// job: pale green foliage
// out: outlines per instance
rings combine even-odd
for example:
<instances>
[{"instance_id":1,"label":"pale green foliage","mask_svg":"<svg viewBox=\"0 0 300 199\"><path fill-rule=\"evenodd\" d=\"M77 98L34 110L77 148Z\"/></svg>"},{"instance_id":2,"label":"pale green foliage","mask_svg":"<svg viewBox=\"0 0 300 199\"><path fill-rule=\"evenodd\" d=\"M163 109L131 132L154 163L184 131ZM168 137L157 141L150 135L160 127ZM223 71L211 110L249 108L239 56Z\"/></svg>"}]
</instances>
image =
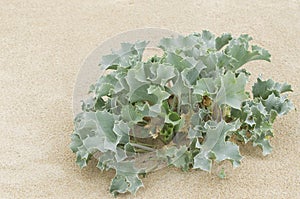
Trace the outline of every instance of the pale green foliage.
<instances>
[{"instance_id":1,"label":"pale green foliage","mask_svg":"<svg viewBox=\"0 0 300 199\"><path fill-rule=\"evenodd\" d=\"M228 133L236 131L240 126L239 121L232 123L227 123L223 120L216 124L212 124L213 128L207 122L204 128L206 132L206 137L205 141L201 144L200 144L197 139L196 148L200 148L200 152L194 157L194 164L193 168L199 168L203 170L210 171L211 169L212 159L214 159L218 162L228 159L232 162L234 167L238 166L242 157L239 152L239 147L235 144L230 141L225 141L226 137Z\"/></svg>"},{"instance_id":2,"label":"pale green foliage","mask_svg":"<svg viewBox=\"0 0 300 199\"><path fill-rule=\"evenodd\" d=\"M264 155L269 154L272 149L269 141L273 134L272 126L276 117L285 114L293 109L293 105L287 98L281 94L292 90L290 85L277 83L272 80L265 81L259 78L252 88L253 99L245 88L250 73L240 67L250 61L257 60L263 60L270 61L270 53L258 46L249 46L249 42L252 38L246 34L234 39L229 33L216 37L208 31L175 38L163 38L159 46L164 52L162 57L154 56L144 63L141 56L148 42L136 42L135 44L123 43L120 50L102 58L101 68L113 70L109 74L100 77L96 83L90 87L90 98L83 103L81 113L77 115L74 121L75 128L72 137L71 149L75 153L77 158L76 163L83 169L93 155L98 159L97 167L101 170L116 169L116 174L111 183L110 192L114 194L129 192L134 194L143 185L139 176L152 169L139 163L139 158L147 157L158 164L163 163L177 167L187 172L190 168L211 171L213 161L220 162L228 159L235 167L239 165L242 159L239 149L238 142L252 142L254 146L261 146Z\"/></svg>"}]
</instances>

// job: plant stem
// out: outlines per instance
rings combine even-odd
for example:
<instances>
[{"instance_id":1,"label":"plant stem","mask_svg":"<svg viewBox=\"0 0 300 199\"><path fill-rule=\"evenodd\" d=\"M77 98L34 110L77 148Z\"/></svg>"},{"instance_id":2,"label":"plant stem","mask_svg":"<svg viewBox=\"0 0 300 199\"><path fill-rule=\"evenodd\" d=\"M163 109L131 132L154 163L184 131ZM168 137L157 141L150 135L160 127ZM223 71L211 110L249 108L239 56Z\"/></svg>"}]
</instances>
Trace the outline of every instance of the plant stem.
<instances>
[{"instance_id":1,"label":"plant stem","mask_svg":"<svg viewBox=\"0 0 300 199\"><path fill-rule=\"evenodd\" d=\"M138 148L148 151L155 152L156 150L152 148L145 146L134 143L129 143L134 147Z\"/></svg>"},{"instance_id":2,"label":"plant stem","mask_svg":"<svg viewBox=\"0 0 300 199\"><path fill-rule=\"evenodd\" d=\"M189 103L192 107L192 98L191 89L189 89Z\"/></svg>"},{"instance_id":3,"label":"plant stem","mask_svg":"<svg viewBox=\"0 0 300 199\"><path fill-rule=\"evenodd\" d=\"M146 168L146 173L149 173L153 171L158 168L159 163L158 163L153 166L147 169Z\"/></svg>"},{"instance_id":4,"label":"plant stem","mask_svg":"<svg viewBox=\"0 0 300 199\"><path fill-rule=\"evenodd\" d=\"M178 100L177 107L177 111L178 115L180 115L180 111L181 101L181 95L178 95Z\"/></svg>"}]
</instances>

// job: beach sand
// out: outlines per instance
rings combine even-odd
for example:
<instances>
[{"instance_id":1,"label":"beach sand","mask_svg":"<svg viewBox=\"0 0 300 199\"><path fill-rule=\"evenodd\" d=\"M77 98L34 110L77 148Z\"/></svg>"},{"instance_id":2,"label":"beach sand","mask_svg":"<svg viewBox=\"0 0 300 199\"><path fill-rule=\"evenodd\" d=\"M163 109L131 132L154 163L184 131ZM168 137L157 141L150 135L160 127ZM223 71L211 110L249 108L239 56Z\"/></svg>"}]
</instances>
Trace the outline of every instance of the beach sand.
<instances>
[{"instance_id":1,"label":"beach sand","mask_svg":"<svg viewBox=\"0 0 300 199\"><path fill-rule=\"evenodd\" d=\"M72 95L77 74L89 53L105 40L124 31L148 27L166 28L184 34L201 31L205 28L218 35L228 31L236 36L246 32L254 38L253 43L268 49L272 56L272 62L253 62L244 66L252 73L254 78L259 74L280 82L287 82L293 85L294 91L290 96L296 107L300 108L300 38L300 0L283 1L269 0L261 1L257 0L249 1L228 0L224 1L193 1L121 0L101 1L97 0L85 1L80 0L64 1L57 0L21 1L12 0L8 1L0 0L0 84L1 88L0 107L0 152L0 198L113 198L108 190L111 178L115 175L113 171L101 173L95 166L96 162L92 161L89 166L81 170L75 163L75 156L69 148L70 138L73 127ZM166 168L150 174L143 181L145 187L140 189L134 197L127 193L119 198L268 198L300 198L300 173L299 112L294 111L275 121L275 136L272 140L273 154L263 157L260 149L248 145L239 147L244 158L240 167L233 169L228 161L214 166L211 173L194 170L186 173L174 168ZM216 175L224 166L227 176L223 181Z\"/></svg>"}]
</instances>

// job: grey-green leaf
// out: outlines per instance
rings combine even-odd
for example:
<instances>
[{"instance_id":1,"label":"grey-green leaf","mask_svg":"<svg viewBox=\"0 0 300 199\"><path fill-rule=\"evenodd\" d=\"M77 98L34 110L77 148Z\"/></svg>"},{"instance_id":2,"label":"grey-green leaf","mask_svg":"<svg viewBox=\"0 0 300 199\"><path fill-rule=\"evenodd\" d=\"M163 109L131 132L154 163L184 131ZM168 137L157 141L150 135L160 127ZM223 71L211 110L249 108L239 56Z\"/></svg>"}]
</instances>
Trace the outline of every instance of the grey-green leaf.
<instances>
[{"instance_id":1,"label":"grey-green leaf","mask_svg":"<svg viewBox=\"0 0 300 199\"><path fill-rule=\"evenodd\" d=\"M149 42L144 41L140 41L133 44L131 43L121 43L121 49L118 51L112 52L112 54L108 55L102 57L102 60L100 64L102 70L110 69L114 69L116 70L118 66L122 67L126 67L130 66L139 61L141 61L143 52L145 48Z\"/></svg>"},{"instance_id":2,"label":"grey-green leaf","mask_svg":"<svg viewBox=\"0 0 300 199\"><path fill-rule=\"evenodd\" d=\"M85 167L87 164L90 154L86 148L83 144L80 138L77 134L73 133L71 136L71 142L72 140L70 147L73 152L76 153L76 161L77 165L81 168Z\"/></svg>"},{"instance_id":3,"label":"grey-green leaf","mask_svg":"<svg viewBox=\"0 0 300 199\"><path fill-rule=\"evenodd\" d=\"M168 148L159 150L157 153L158 157L163 158L161 159L166 159L168 163L168 165L172 165L178 168L180 168L184 171L188 171L189 167L189 166L191 163L191 155L186 146L182 146L179 148L173 146Z\"/></svg>"},{"instance_id":4,"label":"grey-green leaf","mask_svg":"<svg viewBox=\"0 0 300 199\"><path fill-rule=\"evenodd\" d=\"M240 109L241 107L242 102L249 98L248 97L245 92L245 87L247 80L247 76L243 73L242 73L237 77L235 77L235 74L230 71L228 71L223 77L222 75L220 79L221 83L221 86L216 96L215 102L219 105L226 104L236 109Z\"/></svg>"},{"instance_id":5,"label":"grey-green leaf","mask_svg":"<svg viewBox=\"0 0 300 199\"><path fill-rule=\"evenodd\" d=\"M216 50L219 50L224 46L229 43L229 42L232 38L231 34L225 33L223 34L219 37L216 38Z\"/></svg>"},{"instance_id":6,"label":"grey-green leaf","mask_svg":"<svg viewBox=\"0 0 300 199\"><path fill-rule=\"evenodd\" d=\"M267 99L262 101L263 105L265 106L267 111L270 112L271 110L275 110L278 114L279 115L283 115L288 113L289 111L294 109L294 107L291 101L285 97L283 96L277 97L273 92Z\"/></svg>"},{"instance_id":7,"label":"grey-green leaf","mask_svg":"<svg viewBox=\"0 0 300 199\"><path fill-rule=\"evenodd\" d=\"M252 46L252 50L250 51L248 50L249 46L248 42L252 40L252 38L247 35L241 35L240 37L236 39L232 39L229 43L230 44L226 47L225 52L227 55L232 57L235 61L236 62L232 62L235 71L237 69L246 63L250 61L257 60L261 60L270 61L270 59L271 55L264 49L260 47L256 46Z\"/></svg>"},{"instance_id":8,"label":"grey-green leaf","mask_svg":"<svg viewBox=\"0 0 300 199\"><path fill-rule=\"evenodd\" d=\"M270 144L269 140L267 139L266 138L263 133L262 136L260 136L256 139L253 141L253 146L259 146L261 147L263 151L263 155L265 156L271 153L272 151L272 146Z\"/></svg>"},{"instance_id":9,"label":"grey-green leaf","mask_svg":"<svg viewBox=\"0 0 300 199\"><path fill-rule=\"evenodd\" d=\"M82 140L83 144L87 149L91 153L97 150L104 152L108 150L116 151L117 144L118 144L121 138L121 135L117 135L113 130L114 126L114 121L115 119L113 115L105 111L99 111L95 112L87 112L83 113L80 121L81 125L77 127L76 132Z\"/></svg>"},{"instance_id":10,"label":"grey-green leaf","mask_svg":"<svg viewBox=\"0 0 300 199\"><path fill-rule=\"evenodd\" d=\"M202 78L197 81L195 87L194 85L194 89L193 93L195 94L199 94L203 96L207 95L209 96L215 94L216 94L217 90L216 83L215 85L215 80L212 78Z\"/></svg>"},{"instance_id":11,"label":"grey-green leaf","mask_svg":"<svg viewBox=\"0 0 300 199\"><path fill-rule=\"evenodd\" d=\"M219 162L227 159L231 161L234 167L239 165L242 158L239 152L239 147L233 143L229 141L225 141L225 137L229 132L236 131L240 125L238 121L235 123L229 124L222 120L222 121L218 123L215 127L211 127L207 122L206 126L207 136L203 144L198 143L197 146L201 151L194 157L194 168L199 168L203 170L210 171L211 167L211 160L214 159Z\"/></svg>"},{"instance_id":12,"label":"grey-green leaf","mask_svg":"<svg viewBox=\"0 0 300 199\"><path fill-rule=\"evenodd\" d=\"M261 98L266 99L270 96L269 95L273 93L274 95L278 97L281 93L290 92L288 91L293 91L290 84L285 83L281 84L273 81L272 79L267 79L269 80L264 81L260 78L257 78L257 82L253 85L252 90L253 96L256 97L263 97Z\"/></svg>"},{"instance_id":13,"label":"grey-green leaf","mask_svg":"<svg viewBox=\"0 0 300 199\"><path fill-rule=\"evenodd\" d=\"M119 193L124 193L128 191L133 194L135 194L138 189L144 185L138 176L138 175L141 171L134 166L133 162L125 161L117 163L116 163L114 167L116 171L116 175L112 181L111 183L110 192L114 194L115 195Z\"/></svg>"}]
</instances>

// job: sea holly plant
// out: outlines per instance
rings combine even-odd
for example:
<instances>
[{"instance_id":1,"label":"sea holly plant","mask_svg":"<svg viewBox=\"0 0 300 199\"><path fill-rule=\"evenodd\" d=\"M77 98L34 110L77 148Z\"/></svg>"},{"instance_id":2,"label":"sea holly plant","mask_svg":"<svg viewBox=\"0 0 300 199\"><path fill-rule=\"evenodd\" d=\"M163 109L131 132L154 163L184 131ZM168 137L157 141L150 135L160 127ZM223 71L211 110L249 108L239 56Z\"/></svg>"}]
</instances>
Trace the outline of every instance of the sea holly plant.
<instances>
[{"instance_id":1,"label":"sea holly plant","mask_svg":"<svg viewBox=\"0 0 300 199\"><path fill-rule=\"evenodd\" d=\"M94 157L98 162L97 166L101 171L113 169L117 172L111 182L109 191L114 194L129 192L133 194L142 186L141 176L158 168L162 165L170 165L180 168L184 171L196 169L211 171L212 163L228 160L232 163L233 167L239 166L242 159L239 149L239 144L250 142L255 146L259 146L262 150L263 156L271 153L270 139L273 135L273 124L276 117L286 114L293 109L293 105L284 93L292 91L291 85L278 83L270 79L266 80L259 77L252 87L252 91L245 90L250 73L241 67L248 62L256 60L270 61L270 55L267 50L255 45L248 46L252 38L245 34L235 38L228 33L217 37L208 31L204 31L186 36L181 36L161 39L159 47L163 50L163 55L150 57L147 61L142 61L144 50L149 42L121 43L121 49L103 57L99 67L106 72L89 88L90 98L85 100L82 104L82 111L75 117L71 148L76 155L76 162L81 168L85 167L90 159Z\"/></svg>"}]
</instances>

